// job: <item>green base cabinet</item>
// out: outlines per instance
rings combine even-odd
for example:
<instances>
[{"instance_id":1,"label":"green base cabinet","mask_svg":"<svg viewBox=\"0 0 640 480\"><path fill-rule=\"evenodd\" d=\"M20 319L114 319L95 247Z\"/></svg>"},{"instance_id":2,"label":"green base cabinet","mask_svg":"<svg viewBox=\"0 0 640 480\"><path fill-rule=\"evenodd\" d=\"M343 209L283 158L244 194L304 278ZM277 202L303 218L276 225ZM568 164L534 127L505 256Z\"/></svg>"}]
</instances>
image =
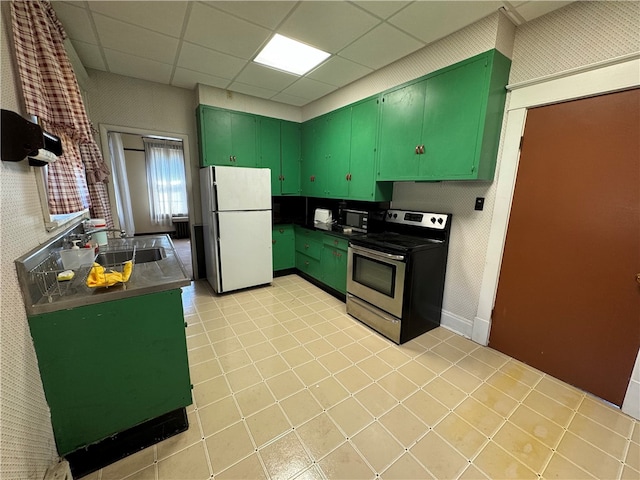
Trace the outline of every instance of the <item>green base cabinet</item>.
<instances>
[{"instance_id":1,"label":"green base cabinet","mask_svg":"<svg viewBox=\"0 0 640 480\"><path fill-rule=\"evenodd\" d=\"M174 410L188 406L192 401L184 322L180 289L177 289L28 317L28 321L36 352L47 403L50 407L52 424L58 452L61 456Z\"/></svg>"},{"instance_id":2,"label":"green base cabinet","mask_svg":"<svg viewBox=\"0 0 640 480\"><path fill-rule=\"evenodd\" d=\"M348 241L344 239L330 235L324 234L323 240L322 265L322 282L340 292L346 295L347 257Z\"/></svg>"},{"instance_id":3,"label":"green base cabinet","mask_svg":"<svg viewBox=\"0 0 640 480\"><path fill-rule=\"evenodd\" d=\"M380 118L380 144L378 162L378 180L394 181L409 180L440 181L445 180L493 180L506 93L505 86L508 80L510 60L494 49L433 73L427 76L383 94Z\"/></svg>"},{"instance_id":4,"label":"green base cabinet","mask_svg":"<svg viewBox=\"0 0 640 480\"><path fill-rule=\"evenodd\" d=\"M272 232L272 243L273 265L273 270L277 271L296 267L295 266L295 241L293 225L274 225Z\"/></svg>"},{"instance_id":5,"label":"green base cabinet","mask_svg":"<svg viewBox=\"0 0 640 480\"><path fill-rule=\"evenodd\" d=\"M198 126L200 153L200 167L216 165L221 166L258 167L257 142L257 120L255 115L231 111L203 105L199 105L196 111Z\"/></svg>"},{"instance_id":6,"label":"green base cabinet","mask_svg":"<svg viewBox=\"0 0 640 480\"><path fill-rule=\"evenodd\" d=\"M340 292L346 295L347 258L348 240L330 234L295 226L295 246L296 256L295 265L297 269Z\"/></svg>"}]
</instances>

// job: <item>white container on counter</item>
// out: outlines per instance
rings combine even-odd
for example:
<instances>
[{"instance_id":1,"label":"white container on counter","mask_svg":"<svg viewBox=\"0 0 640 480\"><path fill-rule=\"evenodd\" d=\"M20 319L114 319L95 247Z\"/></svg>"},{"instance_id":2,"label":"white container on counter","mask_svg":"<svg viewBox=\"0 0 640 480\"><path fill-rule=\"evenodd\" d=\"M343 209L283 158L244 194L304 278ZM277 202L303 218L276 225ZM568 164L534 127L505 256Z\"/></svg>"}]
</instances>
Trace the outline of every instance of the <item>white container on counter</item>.
<instances>
[{"instance_id":1,"label":"white container on counter","mask_svg":"<svg viewBox=\"0 0 640 480\"><path fill-rule=\"evenodd\" d=\"M87 221L87 226L89 233L94 230L99 229L106 229L106 223L105 219L95 218ZM96 243L100 246L108 244L107 231L103 231L91 234Z\"/></svg>"}]
</instances>

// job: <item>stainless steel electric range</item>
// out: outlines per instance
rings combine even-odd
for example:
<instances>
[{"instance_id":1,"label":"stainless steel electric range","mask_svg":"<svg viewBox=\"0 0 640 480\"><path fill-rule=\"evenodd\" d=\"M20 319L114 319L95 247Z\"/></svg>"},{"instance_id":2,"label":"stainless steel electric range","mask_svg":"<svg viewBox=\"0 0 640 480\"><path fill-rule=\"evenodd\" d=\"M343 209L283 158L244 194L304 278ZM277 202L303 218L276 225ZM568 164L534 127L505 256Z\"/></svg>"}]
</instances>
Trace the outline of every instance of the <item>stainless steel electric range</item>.
<instances>
[{"instance_id":1,"label":"stainless steel electric range","mask_svg":"<svg viewBox=\"0 0 640 480\"><path fill-rule=\"evenodd\" d=\"M382 230L351 238L348 251L347 292L346 307L349 314L399 345L440 325L441 313L452 214L389 210L384 214L384 220L371 230Z\"/></svg>"}]
</instances>

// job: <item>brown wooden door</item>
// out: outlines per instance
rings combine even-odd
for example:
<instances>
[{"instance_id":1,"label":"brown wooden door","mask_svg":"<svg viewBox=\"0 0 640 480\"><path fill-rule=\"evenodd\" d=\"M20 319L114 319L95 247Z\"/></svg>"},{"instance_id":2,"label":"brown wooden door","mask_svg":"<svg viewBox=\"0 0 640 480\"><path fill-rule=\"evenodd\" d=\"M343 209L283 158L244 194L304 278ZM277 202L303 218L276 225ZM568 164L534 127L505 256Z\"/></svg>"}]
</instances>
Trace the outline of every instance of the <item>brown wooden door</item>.
<instances>
[{"instance_id":1,"label":"brown wooden door","mask_svg":"<svg viewBox=\"0 0 640 480\"><path fill-rule=\"evenodd\" d=\"M626 91L528 110L522 148L490 333L490 346L556 377L618 405L622 404L640 343L640 287L635 278L640 269L640 89Z\"/></svg>"}]
</instances>

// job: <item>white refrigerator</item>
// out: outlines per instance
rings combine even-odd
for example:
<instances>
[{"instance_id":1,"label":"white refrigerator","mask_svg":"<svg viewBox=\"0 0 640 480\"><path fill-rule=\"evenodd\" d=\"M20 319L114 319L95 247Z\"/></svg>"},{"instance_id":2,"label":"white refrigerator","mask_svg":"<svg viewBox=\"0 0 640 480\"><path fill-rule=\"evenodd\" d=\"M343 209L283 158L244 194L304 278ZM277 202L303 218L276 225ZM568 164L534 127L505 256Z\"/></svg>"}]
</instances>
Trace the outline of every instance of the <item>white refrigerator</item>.
<instances>
[{"instance_id":1,"label":"white refrigerator","mask_svg":"<svg viewBox=\"0 0 640 480\"><path fill-rule=\"evenodd\" d=\"M200 174L204 243L207 278L216 293L223 293L248 287L270 283L273 279L272 258L272 222L270 169L217 166L201 168Z\"/></svg>"}]
</instances>

